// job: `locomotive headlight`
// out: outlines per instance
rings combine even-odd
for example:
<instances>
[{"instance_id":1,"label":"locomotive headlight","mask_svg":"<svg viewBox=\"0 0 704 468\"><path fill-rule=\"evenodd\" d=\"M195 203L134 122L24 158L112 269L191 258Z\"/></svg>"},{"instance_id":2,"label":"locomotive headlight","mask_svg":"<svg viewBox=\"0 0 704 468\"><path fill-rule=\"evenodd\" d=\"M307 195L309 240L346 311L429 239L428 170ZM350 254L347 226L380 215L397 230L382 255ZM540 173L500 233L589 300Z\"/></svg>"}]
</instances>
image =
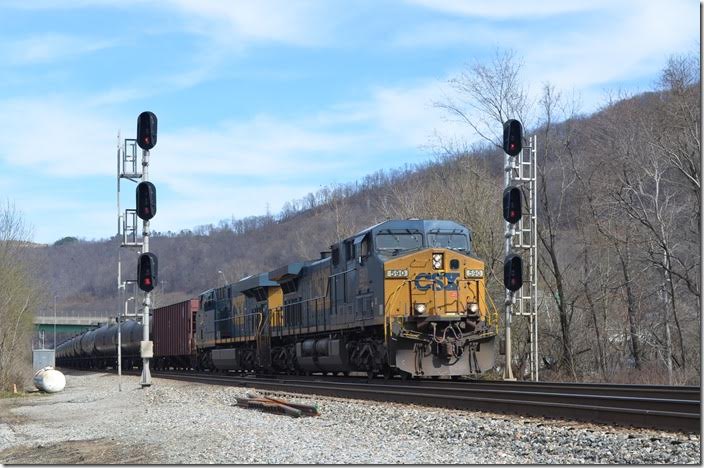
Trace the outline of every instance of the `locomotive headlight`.
<instances>
[{"instance_id":1,"label":"locomotive headlight","mask_svg":"<svg viewBox=\"0 0 704 468\"><path fill-rule=\"evenodd\" d=\"M423 314L426 312L427 308L425 303L417 303L414 305L414 309L416 313L417 314Z\"/></svg>"},{"instance_id":2,"label":"locomotive headlight","mask_svg":"<svg viewBox=\"0 0 704 468\"><path fill-rule=\"evenodd\" d=\"M468 305L468 309L471 313L475 314L479 312L479 305L476 303L472 303Z\"/></svg>"},{"instance_id":3,"label":"locomotive headlight","mask_svg":"<svg viewBox=\"0 0 704 468\"><path fill-rule=\"evenodd\" d=\"M434 270L435 269L442 269L443 259L443 254L439 253L436 253L432 255L432 261Z\"/></svg>"},{"instance_id":4,"label":"locomotive headlight","mask_svg":"<svg viewBox=\"0 0 704 468\"><path fill-rule=\"evenodd\" d=\"M389 269L391 270L386 270L385 274L386 278L407 278L408 276L408 269Z\"/></svg>"}]
</instances>

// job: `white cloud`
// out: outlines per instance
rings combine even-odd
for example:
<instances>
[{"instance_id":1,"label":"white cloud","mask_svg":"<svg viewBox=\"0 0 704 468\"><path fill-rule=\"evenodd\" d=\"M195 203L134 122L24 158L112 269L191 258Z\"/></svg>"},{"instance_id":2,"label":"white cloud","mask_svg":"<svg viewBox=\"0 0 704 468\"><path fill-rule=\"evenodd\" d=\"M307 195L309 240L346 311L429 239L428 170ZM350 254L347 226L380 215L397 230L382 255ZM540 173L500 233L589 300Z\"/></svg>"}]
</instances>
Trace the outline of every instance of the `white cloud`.
<instances>
[{"instance_id":1,"label":"white cloud","mask_svg":"<svg viewBox=\"0 0 704 468\"><path fill-rule=\"evenodd\" d=\"M30 65L56 62L94 52L114 46L117 41L109 40L98 40L94 38L48 33L16 40L6 41L0 45L0 56L4 65Z\"/></svg>"},{"instance_id":2,"label":"white cloud","mask_svg":"<svg viewBox=\"0 0 704 468\"><path fill-rule=\"evenodd\" d=\"M373 100L370 104L374 117L381 132L401 147L421 147L433 143L437 132L447 138L455 138L466 130L461 126L447 120L446 112L436 107L435 103L443 100L443 95L447 87L443 81L437 80L431 80L406 88L393 88L379 89L374 93Z\"/></svg>"},{"instance_id":3,"label":"white cloud","mask_svg":"<svg viewBox=\"0 0 704 468\"><path fill-rule=\"evenodd\" d=\"M215 0L200 0L196 2L188 0L173 0L167 3L186 14L193 30L216 39L219 43L234 44L244 40L270 41L300 45L309 45L320 43L329 31L324 22L319 22L321 11L324 7L324 3L309 1L264 0L253 2L226 2Z\"/></svg>"},{"instance_id":4,"label":"white cloud","mask_svg":"<svg viewBox=\"0 0 704 468\"><path fill-rule=\"evenodd\" d=\"M585 89L596 86L607 86L611 81L632 80L655 74L664 64L668 54L686 52L693 47L698 28L698 22L689 20L698 12L693 5L682 2L639 2L639 7L620 14L595 26L589 31L573 32L562 34L559 41L549 38L540 40L526 48L526 74L532 78L551 82L563 89Z\"/></svg>"},{"instance_id":5,"label":"white cloud","mask_svg":"<svg viewBox=\"0 0 704 468\"><path fill-rule=\"evenodd\" d=\"M255 2L207 0L75 0L68 2L57 0L36 0L30 1L6 0L1 7L22 10L68 10L97 8L130 9L140 8L144 10L167 13L175 12L181 15L190 31L216 40L221 45L240 46L245 42L268 41L304 46L313 45L322 45L334 35L334 7L324 2L309 0L298 0L294 2L283 0L259 0Z\"/></svg>"},{"instance_id":6,"label":"white cloud","mask_svg":"<svg viewBox=\"0 0 704 468\"><path fill-rule=\"evenodd\" d=\"M540 17L596 10L613 3L613 0L575 0L571 1L557 0L523 1L497 2L493 0L406 0L412 4L447 14L496 19Z\"/></svg>"},{"instance_id":7,"label":"white cloud","mask_svg":"<svg viewBox=\"0 0 704 468\"><path fill-rule=\"evenodd\" d=\"M156 170L165 178L179 178L185 172L192 175L210 175L238 177L256 177L277 180L291 180L302 174L312 175L334 170L341 164L332 155L349 153L349 148L359 144L359 137L334 128L312 125L303 118L299 120L285 121L269 116L259 115L247 121L225 122L208 129L199 128L183 129L173 132L160 133L158 146L155 153L167 155L163 160L155 159L154 163Z\"/></svg>"},{"instance_id":8,"label":"white cloud","mask_svg":"<svg viewBox=\"0 0 704 468\"><path fill-rule=\"evenodd\" d=\"M401 48L445 48L449 46L469 46L473 48L488 47L494 47L500 43L519 43L525 35L516 28L484 24L480 22L474 22L470 24L464 19L455 19L450 21L429 21L399 32L391 39L391 46Z\"/></svg>"},{"instance_id":9,"label":"white cloud","mask_svg":"<svg viewBox=\"0 0 704 468\"><path fill-rule=\"evenodd\" d=\"M636 81L656 74L664 65L668 55L674 53L686 53L694 49L698 35L698 11L696 3L685 0L675 0L667 2L645 0L570 2L515 2L499 9L494 1L411 0L414 4L450 15L450 19L442 20L430 19L396 35L392 43L397 47L409 48L428 47L436 48L466 46L479 51L499 47L503 49L513 48L524 59L523 78L537 91L543 82L550 82L560 91L581 93L586 111L593 110L604 97L604 92L621 81ZM564 15L563 24L554 29L530 21L531 17ZM648 83L638 92L650 88ZM512 20L498 23L490 20Z\"/></svg>"},{"instance_id":10,"label":"white cloud","mask_svg":"<svg viewBox=\"0 0 704 468\"><path fill-rule=\"evenodd\" d=\"M172 93L190 88L217 77L217 68L225 58L218 54L205 52L199 55L185 70L167 75L150 76L147 80L139 78L133 83L114 86L95 95L86 97L85 102L86 106L97 108L103 106L146 99L166 93Z\"/></svg>"},{"instance_id":11,"label":"white cloud","mask_svg":"<svg viewBox=\"0 0 704 468\"><path fill-rule=\"evenodd\" d=\"M150 177L160 188L161 203L158 230L174 230L217 221L224 218L263 214L268 202L273 212L277 212L285 201L300 197L336 180L349 181L383 167L395 167L419 157L418 147L428 142L436 127L445 126L439 111L431 106L441 84L432 80L407 88L380 88L373 90L366 101L340 104L318 113L286 120L269 115L256 115L247 120L222 122L206 128L169 128L169 115L160 115L159 143L151 153ZM135 119L116 116L90 98L76 99L51 97L42 99L18 99L0 102L0 155L8 175L14 170L32 171L52 182L43 191L14 191L25 207L30 207L43 241L59 236L43 225L52 222L69 226L80 225L87 229L87 212L111 213L115 206L109 197L102 200L79 200L73 185L115 176L116 130L123 128L122 138L133 135ZM107 237L113 234L113 223L104 221L91 227L90 237ZM407 149L409 156L406 161L395 161L385 156L387 152L397 153ZM104 187L105 194L114 193L113 184ZM11 178L0 185L11 189ZM75 203L83 204L77 211Z\"/></svg>"},{"instance_id":12,"label":"white cloud","mask_svg":"<svg viewBox=\"0 0 704 468\"><path fill-rule=\"evenodd\" d=\"M11 165L30 168L46 174L70 177L107 174L114 173L114 160L107 155L114 154L116 146L117 121L105 117L95 110L83 107L81 103L60 98L47 97L43 99L19 99L0 102L0 157Z\"/></svg>"}]
</instances>

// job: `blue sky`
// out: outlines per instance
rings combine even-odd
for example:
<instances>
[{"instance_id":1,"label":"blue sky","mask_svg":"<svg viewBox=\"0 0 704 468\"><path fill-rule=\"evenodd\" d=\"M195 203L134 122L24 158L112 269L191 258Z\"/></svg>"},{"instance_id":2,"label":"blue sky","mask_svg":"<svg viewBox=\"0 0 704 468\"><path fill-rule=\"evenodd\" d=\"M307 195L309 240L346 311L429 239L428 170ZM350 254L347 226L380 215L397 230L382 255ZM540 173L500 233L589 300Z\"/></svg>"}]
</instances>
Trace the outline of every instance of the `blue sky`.
<instances>
[{"instance_id":1,"label":"blue sky","mask_svg":"<svg viewBox=\"0 0 704 468\"><path fill-rule=\"evenodd\" d=\"M176 231L229 218L279 211L283 203L326 185L350 182L374 171L429 160L437 138L477 141L469 129L449 120L433 103L453 93L447 82L476 61L488 61L497 49L512 49L524 60L524 80L535 94L545 81L579 97L584 113L600 107L609 91L637 92L650 90L670 54L697 53L699 46L699 4L692 0L489 1L481 0L338 1L90 0L0 0L0 195L18 208L33 228L35 242L49 243L68 235L89 239L106 238L116 233L115 174L117 136L134 137L137 114L149 109L159 116L158 144L151 153L150 178L158 189L158 213L151 224L157 231ZM133 202L133 184L124 185L123 207Z\"/></svg>"}]
</instances>

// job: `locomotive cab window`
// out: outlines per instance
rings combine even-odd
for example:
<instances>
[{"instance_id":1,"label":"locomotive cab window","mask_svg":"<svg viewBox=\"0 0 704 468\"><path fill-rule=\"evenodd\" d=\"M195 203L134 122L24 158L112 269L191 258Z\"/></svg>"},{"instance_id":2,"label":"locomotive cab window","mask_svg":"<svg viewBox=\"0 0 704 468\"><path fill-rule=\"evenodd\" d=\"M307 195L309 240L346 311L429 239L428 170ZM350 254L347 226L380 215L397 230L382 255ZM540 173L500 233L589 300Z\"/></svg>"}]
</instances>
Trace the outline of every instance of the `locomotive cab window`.
<instances>
[{"instance_id":1,"label":"locomotive cab window","mask_svg":"<svg viewBox=\"0 0 704 468\"><path fill-rule=\"evenodd\" d=\"M339 264L340 258L340 250L339 245L335 244L337 245L332 246L331 253L332 263L335 267Z\"/></svg>"},{"instance_id":2,"label":"locomotive cab window","mask_svg":"<svg viewBox=\"0 0 704 468\"><path fill-rule=\"evenodd\" d=\"M354 247L353 242L352 240L348 240L344 242L345 250L345 260L349 262L349 261L354 260Z\"/></svg>"},{"instance_id":3,"label":"locomotive cab window","mask_svg":"<svg viewBox=\"0 0 704 468\"><path fill-rule=\"evenodd\" d=\"M384 255L397 255L401 252L419 249L423 247L423 235L417 230L406 229L397 231L387 230L379 232L374 239L376 251Z\"/></svg>"},{"instance_id":4,"label":"locomotive cab window","mask_svg":"<svg viewBox=\"0 0 704 468\"><path fill-rule=\"evenodd\" d=\"M469 252L469 241L466 233L446 231L433 231L428 234L428 247L434 247L451 249L460 251Z\"/></svg>"},{"instance_id":5,"label":"locomotive cab window","mask_svg":"<svg viewBox=\"0 0 704 468\"><path fill-rule=\"evenodd\" d=\"M354 244L356 257L361 265L371 253L370 237L369 233L359 237L354 240Z\"/></svg>"},{"instance_id":6,"label":"locomotive cab window","mask_svg":"<svg viewBox=\"0 0 704 468\"><path fill-rule=\"evenodd\" d=\"M211 310L215 308L214 292L209 292L208 293L202 296L202 302L201 300L203 310Z\"/></svg>"}]
</instances>

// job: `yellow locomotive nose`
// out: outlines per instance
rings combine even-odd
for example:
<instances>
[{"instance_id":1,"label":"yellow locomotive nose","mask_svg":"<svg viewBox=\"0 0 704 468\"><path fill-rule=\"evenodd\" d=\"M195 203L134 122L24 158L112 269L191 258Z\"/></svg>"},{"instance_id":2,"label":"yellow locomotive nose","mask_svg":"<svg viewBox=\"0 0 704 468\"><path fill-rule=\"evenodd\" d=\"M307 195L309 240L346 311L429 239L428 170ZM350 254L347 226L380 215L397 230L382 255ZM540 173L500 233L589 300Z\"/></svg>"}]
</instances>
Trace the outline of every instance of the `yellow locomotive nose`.
<instances>
[{"instance_id":1,"label":"yellow locomotive nose","mask_svg":"<svg viewBox=\"0 0 704 468\"><path fill-rule=\"evenodd\" d=\"M385 294L387 313L393 316L424 316L466 315L472 309L471 313L483 315L486 308L484 293L483 261L449 249L428 249L398 258L391 259L385 263Z\"/></svg>"},{"instance_id":2,"label":"yellow locomotive nose","mask_svg":"<svg viewBox=\"0 0 704 468\"><path fill-rule=\"evenodd\" d=\"M499 317L495 310L490 315L487 305L483 262L463 252L441 248L429 248L388 260L384 265L385 325L387 340L397 351L396 365L401 369L414 375L443 375L448 372L458 372L462 374L478 373L493 363L493 342Z\"/></svg>"}]
</instances>

